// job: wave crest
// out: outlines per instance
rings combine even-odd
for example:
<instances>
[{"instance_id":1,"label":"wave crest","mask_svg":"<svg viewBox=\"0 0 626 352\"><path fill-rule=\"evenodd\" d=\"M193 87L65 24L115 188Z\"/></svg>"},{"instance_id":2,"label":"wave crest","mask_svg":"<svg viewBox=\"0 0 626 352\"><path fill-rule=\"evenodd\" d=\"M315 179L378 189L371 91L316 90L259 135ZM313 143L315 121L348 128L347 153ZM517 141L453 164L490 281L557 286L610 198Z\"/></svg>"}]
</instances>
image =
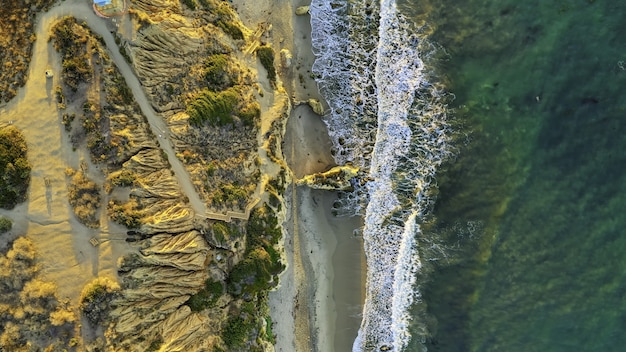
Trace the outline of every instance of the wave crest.
<instances>
[{"instance_id":1,"label":"wave crest","mask_svg":"<svg viewBox=\"0 0 626 352\"><path fill-rule=\"evenodd\" d=\"M430 196L438 166L450 155L450 128L447 122L446 92L429 81L430 73L423 62L434 50L422 35L399 14L394 0L369 1L356 3L345 1L314 1L311 6L312 39L316 60L312 70L318 78L318 84L332 111L326 121L338 164L352 162L364 170L361 180L355 184L356 190L344 205L352 207L357 212L364 210L363 238L368 267L365 304L362 324L353 347L354 351L378 350L386 346L398 351L404 349L411 338L409 308L420 298L418 276L422 267L419 254L420 222L435 200Z\"/></svg>"}]
</instances>

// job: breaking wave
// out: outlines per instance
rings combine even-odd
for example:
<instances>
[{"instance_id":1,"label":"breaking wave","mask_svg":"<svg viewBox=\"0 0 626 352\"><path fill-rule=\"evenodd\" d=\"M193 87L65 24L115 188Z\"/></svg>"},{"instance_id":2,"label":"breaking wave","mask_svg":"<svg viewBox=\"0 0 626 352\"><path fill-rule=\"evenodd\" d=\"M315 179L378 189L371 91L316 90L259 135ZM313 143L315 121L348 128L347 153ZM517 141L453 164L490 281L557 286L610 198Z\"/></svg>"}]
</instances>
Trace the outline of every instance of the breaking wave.
<instances>
[{"instance_id":1,"label":"breaking wave","mask_svg":"<svg viewBox=\"0 0 626 352\"><path fill-rule=\"evenodd\" d=\"M336 161L340 164L351 163L360 167L362 171L353 193L347 194L339 209L342 214L361 213L365 220L363 235L368 268L363 319L353 351L404 350L411 339L422 339L424 328L413 328L420 323L412 321L408 308L420 300L419 279L422 263L420 256L420 223L434 202L432 194L436 170L451 153L446 101L449 97L435 81L425 63L434 50L419 27L415 28L398 13L394 0L351 1L347 0L313 0L310 7L314 53L317 57L313 68L320 90L330 106L330 115L326 119Z\"/></svg>"}]
</instances>

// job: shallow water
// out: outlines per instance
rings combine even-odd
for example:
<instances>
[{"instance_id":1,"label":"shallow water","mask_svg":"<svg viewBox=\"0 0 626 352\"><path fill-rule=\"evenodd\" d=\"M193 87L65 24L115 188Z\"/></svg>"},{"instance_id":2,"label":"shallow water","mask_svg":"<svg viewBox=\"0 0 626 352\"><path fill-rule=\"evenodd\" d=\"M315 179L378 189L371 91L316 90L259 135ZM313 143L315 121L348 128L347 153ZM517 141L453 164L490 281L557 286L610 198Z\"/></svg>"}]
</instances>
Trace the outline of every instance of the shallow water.
<instances>
[{"instance_id":1,"label":"shallow water","mask_svg":"<svg viewBox=\"0 0 626 352\"><path fill-rule=\"evenodd\" d=\"M449 260L441 260L422 297L428 306L428 324L433 337L424 342L430 351L622 351L626 324L626 235L625 196L626 98L623 89L626 78L625 3L595 0L527 1L408 1L400 3L402 10L417 21L426 21L432 30L431 39L441 47L439 58L431 62L456 98L453 103L459 157L437 176L440 190L434 213L436 221L427 230L447 241Z\"/></svg>"}]
</instances>

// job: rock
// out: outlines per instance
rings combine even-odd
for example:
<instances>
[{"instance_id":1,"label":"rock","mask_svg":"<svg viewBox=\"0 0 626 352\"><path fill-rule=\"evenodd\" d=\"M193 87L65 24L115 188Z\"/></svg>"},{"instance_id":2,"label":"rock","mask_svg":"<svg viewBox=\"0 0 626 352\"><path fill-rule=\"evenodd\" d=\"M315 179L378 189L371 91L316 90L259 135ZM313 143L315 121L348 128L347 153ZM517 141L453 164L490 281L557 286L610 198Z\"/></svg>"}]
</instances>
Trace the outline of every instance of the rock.
<instances>
[{"instance_id":1,"label":"rock","mask_svg":"<svg viewBox=\"0 0 626 352\"><path fill-rule=\"evenodd\" d=\"M324 115L324 109L320 101L316 99L309 99L307 102L308 104L316 114L320 115Z\"/></svg>"},{"instance_id":2,"label":"rock","mask_svg":"<svg viewBox=\"0 0 626 352\"><path fill-rule=\"evenodd\" d=\"M285 49L280 50L280 54L281 64L283 68L288 68L291 66L292 62L292 55L289 50Z\"/></svg>"},{"instance_id":3,"label":"rock","mask_svg":"<svg viewBox=\"0 0 626 352\"><path fill-rule=\"evenodd\" d=\"M332 190L348 190L352 189L351 180L358 174L359 168L348 164L344 166L337 166L325 172L308 175L297 181L297 185L305 185L313 189Z\"/></svg>"},{"instance_id":4,"label":"rock","mask_svg":"<svg viewBox=\"0 0 626 352\"><path fill-rule=\"evenodd\" d=\"M301 6L297 8L296 9L295 14L299 16L301 16L305 15L309 13L309 6Z\"/></svg>"}]
</instances>

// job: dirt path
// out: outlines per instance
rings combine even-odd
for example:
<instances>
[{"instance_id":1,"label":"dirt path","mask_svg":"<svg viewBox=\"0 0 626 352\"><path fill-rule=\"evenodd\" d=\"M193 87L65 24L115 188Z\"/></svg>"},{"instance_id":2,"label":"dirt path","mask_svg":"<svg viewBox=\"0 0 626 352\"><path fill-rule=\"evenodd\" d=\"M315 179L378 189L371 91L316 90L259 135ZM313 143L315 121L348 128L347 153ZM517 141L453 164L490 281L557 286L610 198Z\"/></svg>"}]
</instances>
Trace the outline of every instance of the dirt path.
<instances>
[{"instance_id":1,"label":"dirt path","mask_svg":"<svg viewBox=\"0 0 626 352\"><path fill-rule=\"evenodd\" d=\"M0 247L6 246L6 242L17 234L27 234L34 242L42 259L44 276L59 284L59 294L63 297L77 298L83 285L98 275L116 277L115 263L120 255L131 250L124 241L126 229L109 221L100 230L89 229L77 221L69 204L64 172L67 167L78 168L81 161L89 157L84 153L74 152L66 134L61 127L59 113L56 104L53 90L60 82L61 64L57 53L48 40L54 22L65 16L72 16L87 23L94 32L102 36L111 54L113 60L124 77L158 141L159 145L165 152L181 188L197 214L207 214L206 207L195 190L189 175L176 155L168 138L169 131L163 119L154 112L137 78L120 53L105 19L96 16L87 0L65 0L38 18L36 26L37 40L34 45L27 83L13 100L0 108L0 126L14 124L24 133L29 149L29 159L32 164L31 183L29 190L28 201L9 211L1 210L0 215L10 216L14 221L13 236L4 236L4 243L0 243ZM56 75L51 79L46 79L44 72L48 68L52 68ZM93 237L100 238L101 246L93 247L88 241ZM95 168L91 168L92 174L97 178L102 174ZM49 185L45 184L44 179L49 179Z\"/></svg>"}]
</instances>

